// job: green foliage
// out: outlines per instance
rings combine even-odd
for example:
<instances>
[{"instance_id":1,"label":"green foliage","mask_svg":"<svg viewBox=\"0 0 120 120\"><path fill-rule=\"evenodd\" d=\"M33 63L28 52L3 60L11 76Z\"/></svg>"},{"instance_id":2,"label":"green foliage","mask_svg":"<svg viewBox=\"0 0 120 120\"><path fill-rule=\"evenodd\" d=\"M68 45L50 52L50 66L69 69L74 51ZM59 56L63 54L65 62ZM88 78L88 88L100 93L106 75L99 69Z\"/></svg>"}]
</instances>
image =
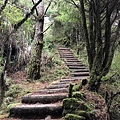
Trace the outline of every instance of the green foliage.
<instances>
[{"instance_id":1,"label":"green foliage","mask_svg":"<svg viewBox=\"0 0 120 120\"><path fill-rule=\"evenodd\" d=\"M57 79L59 75L59 77L66 76L68 73L69 72L62 69L57 69L54 71L54 75Z\"/></svg>"},{"instance_id":2,"label":"green foliage","mask_svg":"<svg viewBox=\"0 0 120 120\"><path fill-rule=\"evenodd\" d=\"M82 116L81 116L74 114L68 114L65 116L65 120L84 120L86 119Z\"/></svg>"},{"instance_id":3,"label":"green foliage","mask_svg":"<svg viewBox=\"0 0 120 120\"><path fill-rule=\"evenodd\" d=\"M14 97L12 98L17 97L18 93L20 93L22 89L21 88L18 84L14 84L10 86L8 91L6 92L6 96L10 97Z\"/></svg>"},{"instance_id":4,"label":"green foliage","mask_svg":"<svg viewBox=\"0 0 120 120\"><path fill-rule=\"evenodd\" d=\"M4 10L4 16L5 18L4 25L13 25L18 22L23 18L23 15L22 10L21 10L16 7L9 4L7 4L6 8Z\"/></svg>"},{"instance_id":5,"label":"green foliage","mask_svg":"<svg viewBox=\"0 0 120 120\"><path fill-rule=\"evenodd\" d=\"M33 5L32 1L28 1L30 2L23 0L19 0L19 4L21 4L21 6L26 6L26 8L29 8L33 6Z\"/></svg>"},{"instance_id":6,"label":"green foliage","mask_svg":"<svg viewBox=\"0 0 120 120\"><path fill-rule=\"evenodd\" d=\"M59 0L59 4L57 5L61 6L59 8L59 16L56 17L56 20L58 20L64 23L69 23L67 22L74 24L79 23L80 18L79 14L80 15L77 8L75 7L74 6L74 5L68 3L68 2L61 0Z\"/></svg>"},{"instance_id":7,"label":"green foliage","mask_svg":"<svg viewBox=\"0 0 120 120\"><path fill-rule=\"evenodd\" d=\"M74 113L79 110L90 111L91 111L91 109L87 104L83 102L78 100L78 97L77 99L75 98L67 98L63 100L63 115L66 115L68 113Z\"/></svg>"},{"instance_id":8,"label":"green foliage","mask_svg":"<svg viewBox=\"0 0 120 120\"><path fill-rule=\"evenodd\" d=\"M89 120L89 113L85 111L81 110L80 110L76 112L77 115L82 116L86 118L86 116Z\"/></svg>"},{"instance_id":9,"label":"green foliage","mask_svg":"<svg viewBox=\"0 0 120 120\"><path fill-rule=\"evenodd\" d=\"M67 98L63 100L63 116L64 116L69 113L73 113L74 114L76 109L80 108L79 107L79 103L77 99L73 98Z\"/></svg>"},{"instance_id":10,"label":"green foliage","mask_svg":"<svg viewBox=\"0 0 120 120\"><path fill-rule=\"evenodd\" d=\"M13 2L15 1L11 0L10 0L8 4L6 6L0 17L1 21L0 28L2 30L1 35L4 36L5 36L11 32L14 28L13 28L15 24L16 24L22 20L25 16L25 15L29 10L32 5L33 7L33 4L32 3L27 1L19 0L14 3ZM30 18L28 18L28 19L19 29L14 35L11 35L13 41L15 41L15 43L19 44L19 46L21 45L23 47L29 44L30 45L33 39L33 36L32 36L34 32L34 25L33 27L34 21ZM23 44L24 42L24 46ZM2 40L3 42L3 39Z\"/></svg>"},{"instance_id":11,"label":"green foliage","mask_svg":"<svg viewBox=\"0 0 120 120\"><path fill-rule=\"evenodd\" d=\"M53 40L58 43L62 43L63 45L70 46L70 44L73 45L75 44L76 33L74 32L79 31L79 26L81 22L81 18L79 13L78 8L77 8L73 5L68 2L67 2L63 0L59 0L55 3L53 2L48 12L48 13L50 16L50 18L54 20L54 25L50 28L52 28L52 35L54 36Z\"/></svg>"},{"instance_id":12,"label":"green foliage","mask_svg":"<svg viewBox=\"0 0 120 120\"><path fill-rule=\"evenodd\" d=\"M116 72L118 74L120 74L120 51L117 50L114 55L114 56L111 69L115 70L113 71Z\"/></svg>"},{"instance_id":13,"label":"green foliage","mask_svg":"<svg viewBox=\"0 0 120 120\"><path fill-rule=\"evenodd\" d=\"M86 97L84 93L79 91L75 92L73 92L73 97L78 99L79 100L85 100Z\"/></svg>"},{"instance_id":14,"label":"green foliage","mask_svg":"<svg viewBox=\"0 0 120 120\"><path fill-rule=\"evenodd\" d=\"M77 84L73 86L73 92L79 91L81 87L81 85L79 84Z\"/></svg>"}]
</instances>

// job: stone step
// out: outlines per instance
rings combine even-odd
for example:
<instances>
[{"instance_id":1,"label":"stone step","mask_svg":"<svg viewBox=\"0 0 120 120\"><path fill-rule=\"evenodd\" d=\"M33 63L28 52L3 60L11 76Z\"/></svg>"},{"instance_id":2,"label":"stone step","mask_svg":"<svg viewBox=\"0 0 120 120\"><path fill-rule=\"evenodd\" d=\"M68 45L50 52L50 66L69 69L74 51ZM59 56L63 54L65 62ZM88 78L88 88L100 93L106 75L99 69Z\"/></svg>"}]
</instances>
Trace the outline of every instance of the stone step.
<instances>
[{"instance_id":1,"label":"stone step","mask_svg":"<svg viewBox=\"0 0 120 120\"><path fill-rule=\"evenodd\" d=\"M53 85L64 85L69 83L63 82L57 82L55 83L50 84Z\"/></svg>"},{"instance_id":2,"label":"stone step","mask_svg":"<svg viewBox=\"0 0 120 120\"><path fill-rule=\"evenodd\" d=\"M70 72L88 72L90 71L86 68L87 69L70 69Z\"/></svg>"},{"instance_id":3,"label":"stone step","mask_svg":"<svg viewBox=\"0 0 120 120\"><path fill-rule=\"evenodd\" d=\"M48 94L61 93L68 93L68 88L61 88L57 89L45 89L36 91L32 94L36 93L34 94Z\"/></svg>"},{"instance_id":4,"label":"stone step","mask_svg":"<svg viewBox=\"0 0 120 120\"><path fill-rule=\"evenodd\" d=\"M67 48L62 47L58 48L59 51L66 50L70 51L69 50L71 49Z\"/></svg>"},{"instance_id":5,"label":"stone step","mask_svg":"<svg viewBox=\"0 0 120 120\"><path fill-rule=\"evenodd\" d=\"M69 84L64 84L60 85L51 85L44 88L48 89L52 89L63 88L67 88Z\"/></svg>"},{"instance_id":6,"label":"stone step","mask_svg":"<svg viewBox=\"0 0 120 120\"><path fill-rule=\"evenodd\" d=\"M77 77L70 77L73 79L79 79L77 80L87 79L90 77L88 76L77 76L79 77L75 76Z\"/></svg>"},{"instance_id":7,"label":"stone step","mask_svg":"<svg viewBox=\"0 0 120 120\"><path fill-rule=\"evenodd\" d=\"M59 53L60 55L71 54L73 55L74 54L70 51L59 51Z\"/></svg>"},{"instance_id":8,"label":"stone step","mask_svg":"<svg viewBox=\"0 0 120 120\"><path fill-rule=\"evenodd\" d=\"M69 59L65 59L63 60L67 63L68 62L81 62L77 59L71 59L73 60Z\"/></svg>"},{"instance_id":9,"label":"stone step","mask_svg":"<svg viewBox=\"0 0 120 120\"><path fill-rule=\"evenodd\" d=\"M69 66L69 69L86 69L88 67L82 66Z\"/></svg>"},{"instance_id":10,"label":"stone step","mask_svg":"<svg viewBox=\"0 0 120 120\"><path fill-rule=\"evenodd\" d=\"M74 58L74 56L72 55L64 55L66 56L60 55L60 58L65 58L63 59L68 58Z\"/></svg>"},{"instance_id":11,"label":"stone step","mask_svg":"<svg viewBox=\"0 0 120 120\"><path fill-rule=\"evenodd\" d=\"M69 67L75 66L73 67L85 66L84 64L65 64Z\"/></svg>"},{"instance_id":12,"label":"stone step","mask_svg":"<svg viewBox=\"0 0 120 120\"><path fill-rule=\"evenodd\" d=\"M61 53L61 56L73 56L73 53L71 52L67 52L69 53Z\"/></svg>"},{"instance_id":13,"label":"stone step","mask_svg":"<svg viewBox=\"0 0 120 120\"><path fill-rule=\"evenodd\" d=\"M42 104L57 102L62 100L67 97L67 93L56 93L54 94L44 94L40 95L42 94L37 94L29 95L22 97L22 103L29 104L44 103Z\"/></svg>"},{"instance_id":14,"label":"stone step","mask_svg":"<svg viewBox=\"0 0 120 120\"><path fill-rule=\"evenodd\" d=\"M64 58L64 61L65 59L68 63L69 60L76 60L77 61L79 59L75 58Z\"/></svg>"},{"instance_id":15,"label":"stone step","mask_svg":"<svg viewBox=\"0 0 120 120\"><path fill-rule=\"evenodd\" d=\"M69 56L74 57L72 53L68 53L70 54L60 54L60 57L63 58Z\"/></svg>"},{"instance_id":16,"label":"stone step","mask_svg":"<svg viewBox=\"0 0 120 120\"><path fill-rule=\"evenodd\" d=\"M73 53L69 51L70 52L59 52L59 54L64 56L65 55L73 55Z\"/></svg>"},{"instance_id":17,"label":"stone step","mask_svg":"<svg viewBox=\"0 0 120 120\"><path fill-rule=\"evenodd\" d=\"M66 62L66 64L71 65L69 64L76 65L81 64L79 65L84 64L80 61L78 62Z\"/></svg>"},{"instance_id":18,"label":"stone step","mask_svg":"<svg viewBox=\"0 0 120 120\"><path fill-rule=\"evenodd\" d=\"M73 57L75 56L64 56L66 57L62 57L60 58L69 59L77 59Z\"/></svg>"},{"instance_id":19,"label":"stone step","mask_svg":"<svg viewBox=\"0 0 120 120\"><path fill-rule=\"evenodd\" d=\"M49 115L53 118L57 118L55 119L62 117L62 107L61 103L55 103L53 104L33 104L29 105L23 104L15 106L10 109L10 117L18 118L23 119L44 119Z\"/></svg>"},{"instance_id":20,"label":"stone step","mask_svg":"<svg viewBox=\"0 0 120 120\"><path fill-rule=\"evenodd\" d=\"M64 56L65 60L66 58L70 59L68 58L73 59L77 59L72 55L70 56Z\"/></svg>"},{"instance_id":21,"label":"stone step","mask_svg":"<svg viewBox=\"0 0 120 120\"><path fill-rule=\"evenodd\" d=\"M71 82L77 82L79 80L75 78L70 78L72 79L61 79L60 82L64 82L71 83L69 82L73 83Z\"/></svg>"},{"instance_id":22,"label":"stone step","mask_svg":"<svg viewBox=\"0 0 120 120\"><path fill-rule=\"evenodd\" d=\"M69 74L72 76L89 76L89 72L74 72Z\"/></svg>"}]
</instances>

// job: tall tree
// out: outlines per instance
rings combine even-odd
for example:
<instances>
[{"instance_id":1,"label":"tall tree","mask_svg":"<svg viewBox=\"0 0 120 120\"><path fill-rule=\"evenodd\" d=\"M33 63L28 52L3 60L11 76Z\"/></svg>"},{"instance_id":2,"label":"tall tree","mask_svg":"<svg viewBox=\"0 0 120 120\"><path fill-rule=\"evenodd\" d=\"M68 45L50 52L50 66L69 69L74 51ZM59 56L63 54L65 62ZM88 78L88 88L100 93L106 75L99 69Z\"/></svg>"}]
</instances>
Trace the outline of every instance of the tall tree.
<instances>
[{"instance_id":1,"label":"tall tree","mask_svg":"<svg viewBox=\"0 0 120 120\"><path fill-rule=\"evenodd\" d=\"M88 58L89 67L90 77L89 86L89 90L94 91L98 91L98 90L100 86L102 76L106 76L109 71L112 61L117 42L120 29L120 21L119 17L120 11L119 5L120 7L120 0L88 0L90 1L83 0L79 0L80 6L79 10L82 17L82 22L84 30L84 34L86 42L86 46ZM72 1L74 0L70 0ZM86 6L87 4L87 8ZM88 22L88 26L87 24Z\"/></svg>"},{"instance_id":2,"label":"tall tree","mask_svg":"<svg viewBox=\"0 0 120 120\"><path fill-rule=\"evenodd\" d=\"M72 4L67 4L70 2L66 0L58 0L57 2L52 4L51 7L51 9L49 11L51 19L54 20L54 26L52 27L53 33L54 38L52 38L56 40L54 41L60 42L60 43L73 48L76 49L77 53L79 53L80 47L79 47L80 45L82 49L82 47L81 42L83 45L83 32L80 19L80 15L78 9Z\"/></svg>"},{"instance_id":3,"label":"tall tree","mask_svg":"<svg viewBox=\"0 0 120 120\"><path fill-rule=\"evenodd\" d=\"M87 56L88 56L89 69L90 75L89 90L94 91L98 91L98 90L100 86L102 76L104 76L108 73L111 66L115 50L117 46L120 42L119 40L120 28L120 7L119 9L120 4L120 0L76 0L64 0L67 2L73 5L77 8L78 8L81 18L80 20L82 20L82 24L84 31L84 36L86 43Z\"/></svg>"},{"instance_id":4,"label":"tall tree","mask_svg":"<svg viewBox=\"0 0 120 120\"><path fill-rule=\"evenodd\" d=\"M12 39L10 39L14 32L15 33L27 20L34 12L34 11L38 5L42 0L38 0L40 1L37 1L35 5L31 8L29 13L26 14L24 18L23 17L21 21L20 19L18 23L18 20L16 24L13 23L12 25L12 29L10 29L10 31L7 36L5 36L4 40L8 42L8 46L7 55L3 69L1 73L0 74L0 107L3 101L4 95L5 91L4 93L5 87L5 78L6 74L5 74L8 69L9 61L10 63L11 53ZM4 3L3 7L0 8L1 9L1 15L3 11L3 9L4 11L7 6L7 3ZM3 15L0 16L1 17Z\"/></svg>"},{"instance_id":5,"label":"tall tree","mask_svg":"<svg viewBox=\"0 0 120 120\"><path fill-rule=\"evenodd\" d=\"M35 31L34 40L32 46L31 58L28 66L28 78L36 80L40 78L41 77L40 73L41 63L41 57L43 45L43 33L44 17L44 5L43 3L39 5L36 7L36 22ZM33 0L33 4L34 3L35 3L39 0L34 0L36 1Z\"/></svg>"}]
</instances>

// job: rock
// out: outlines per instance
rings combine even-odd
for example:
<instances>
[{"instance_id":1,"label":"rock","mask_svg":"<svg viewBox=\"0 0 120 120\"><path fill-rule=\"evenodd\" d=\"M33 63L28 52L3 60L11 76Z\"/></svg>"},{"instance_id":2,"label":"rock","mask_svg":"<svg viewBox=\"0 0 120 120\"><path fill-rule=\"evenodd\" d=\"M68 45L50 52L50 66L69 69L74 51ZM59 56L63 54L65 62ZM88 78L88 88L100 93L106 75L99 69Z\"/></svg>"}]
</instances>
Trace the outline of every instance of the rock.
<instances>
[{"instance_id":1,"label":"rock","mask_svg":"<svg viewBox=\"0 0 120 120\"><path fill-rule=\"evenodd\" d=\"M84 93L79 91L75 92L73 92L73 96L71 97L77 98L79 100L85 100L86 97Z\"/></svg>"},{"instance_id":2,"label":"rock","mask_svg":"<svg viewBox=\"0 0 120 120\"><path fill-rule=\"evenodd\" d=\"M78 100L75 98L67 98L63 100L63 116L64 116L69 113L75 113L75 110L78 108L79 104Z\"/></svg>"},{"instance_id":3,"label":"rock","mask_svg":"<svg viewBox=\"0 0 120 120\"><path fill-rule=\"evenodd\" d=\"M41 103L45 104L46 103L51 103L60 101L67 97L67 93L57 93L53 94L46 94L42 95L44 94L39 95L39 94L34 95L30 95L22 97L22 103L30 104Z\"/></svg>"},{"instance_id":4,"label":"rock","mask_svg":"<svg viewBox=\"0 0 120 120\"><path fill-rule=\"evenodd\" d=\"M83 102L78 100L79 99L73 98L67 98L63 100L63 113L62 113L64 117L65 115L70 113L71 114L75 114L76 112L76 111L80 110L87 111L85 112L91 111L91 109L88 105Z\"/></svg>"},{"instance_id":5,"label":"rock","mask_svg":"<svg viewBox=\"0 0 120 120\"><path fill-rule=\"evenodd\" d=\"M80 84L76 84L77 85L74 85L72 90L74 91L72 92L79 91L81 87L81 85Z\"/></svg>"},{"instance_id":6,"label":"rock","mask_svg":"<svg viewBox=\"0 0 120 120\"><path fill-rule=\"evenodd\" d=\"M47 120L52 120L51 117L52 116L48 116L44 119Z\"/></svg>"},{"instance_id":7,"label":"rock","mask_svg":"<svg viewBox=\"0 0 120 120\"><path fill-rule=\"evenodd\" d=\"M23 119L43 119L47 116L49 115L55 118L60 118L62 114L62 108L61 104L55 103L53 104L29 104L31 105L25 104L17 105L11 108L10 110L10 114L9 116L11 117Z\"/></svg>"},{"instance_id":8,"label":"rock","mask_svg":"<svg viewBox=\"0 0 120 120\"><path fill-rule=\"evenodd\" d=\"M82 116L86 119L84 120L90 120L90 116L89 112L84 111L82 110L78 110L80 111L76 111L76 114L80 116Z\"/></svg>"},{"instance_id":9,"label":"rock","mask_svg":"<svg viewBox=\"0 0 120 120\"><path fill-rule=\"evenodd\" d=\"M74 114L68 114L65 116L65 120L84 120L86 119L82 116L81 116Z\"/></svg>"}]
</instances>

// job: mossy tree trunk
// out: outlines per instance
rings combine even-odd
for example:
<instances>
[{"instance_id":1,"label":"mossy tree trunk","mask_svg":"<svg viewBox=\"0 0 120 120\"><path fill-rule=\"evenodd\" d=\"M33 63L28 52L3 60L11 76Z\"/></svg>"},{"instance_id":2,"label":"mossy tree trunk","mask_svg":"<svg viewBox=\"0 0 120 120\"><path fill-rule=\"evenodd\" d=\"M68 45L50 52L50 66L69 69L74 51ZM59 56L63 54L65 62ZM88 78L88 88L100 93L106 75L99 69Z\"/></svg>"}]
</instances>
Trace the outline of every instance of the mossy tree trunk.
<instances>
[{"instance_id":1,"label":"mossy tree trunk","mask_svg":"<svg viewBox=\"0 0 120 120\"><path fill-rule=\"evenodd\" d=\"M118 21L118 18L120 1L118 0L111 1L107 0L103 2L104 1L98 0L90 0L88 4L88 13L86 14L87 11L85 7L87 1L81 0L79 0L80 4L80 13L82 18L82 22L84 30L84 34L86 42L86 46L88 58L89 67L90 77L89 86L89 90L94 91L98 91L98 90L100 86L102 76L106 76L109 71L114 56L114 52L116 47L118 37L120 29L120 21ZM113 32L112 29L112 28L115 28ZM89 25L87 25L87 22L89 22ZM114 24L115 22L116 24L116 25ZM114 32L114 34L111 33ZM89 18L88 16L89 14Z\"/></svg>"},{"instance_id":2,"label":"mossy tree trunk","mask_svg":"<svg viewBox=\"0 0 120 120\"><path fill-rule=\"evenodd\" d=\"M35 33L34 40L32 46L31 58L29 63L28 66L28 78L35 80L40 79L41 75L40 76L41 61L41 57L43 45L43 33L44 17L44 6L45 5L41 4L37 6L36 11L37 15L36 22Z\"/></svg>"}]
</instances>

